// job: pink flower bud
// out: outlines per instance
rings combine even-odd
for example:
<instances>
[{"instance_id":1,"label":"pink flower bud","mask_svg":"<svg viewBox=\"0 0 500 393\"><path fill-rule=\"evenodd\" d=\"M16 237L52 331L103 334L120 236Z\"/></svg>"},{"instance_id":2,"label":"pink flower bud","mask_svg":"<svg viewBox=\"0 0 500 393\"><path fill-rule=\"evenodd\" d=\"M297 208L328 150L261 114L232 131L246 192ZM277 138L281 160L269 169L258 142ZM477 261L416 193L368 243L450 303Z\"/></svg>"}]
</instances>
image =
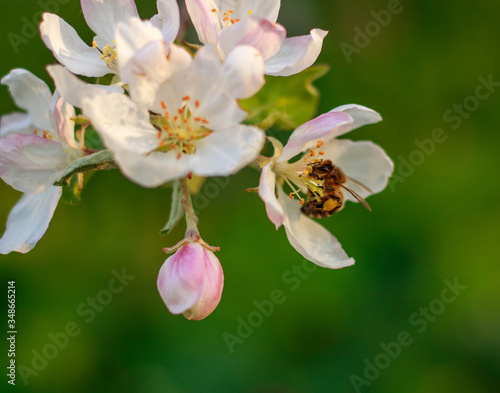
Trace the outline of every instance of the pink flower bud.
<instances>
[{"instance_id":1,"label":"pink flower bud","mask_svg":"<svg viewBox=\"0 0 500 393\"><path fill-rule=\"evenodd\" d=\"M190 243L183 246L173 255L168 258L160 269L157 284L160 295L169 310L173 314L183 314L187 319L202 320L212 313L220 301L224 282L223 270L217 257L211 252L198 243Z\"/></svg>"}]
</instances>

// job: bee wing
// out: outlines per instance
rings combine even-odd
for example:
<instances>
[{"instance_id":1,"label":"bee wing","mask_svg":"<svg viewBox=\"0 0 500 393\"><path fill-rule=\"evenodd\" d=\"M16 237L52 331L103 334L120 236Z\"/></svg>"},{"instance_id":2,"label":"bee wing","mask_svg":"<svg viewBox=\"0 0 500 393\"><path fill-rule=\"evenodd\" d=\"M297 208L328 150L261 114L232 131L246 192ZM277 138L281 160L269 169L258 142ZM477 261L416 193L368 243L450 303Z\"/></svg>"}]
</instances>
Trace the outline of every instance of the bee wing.
<instances>
[{"instance_id":1,"label":"bee wing","mask_svg":"<svg viewBox=\"0 0 500 393\"><path fill-rule=\"evenodd\" d=\"M357 192L363 194L368 194L365 196L367 196L374 193L370 188L366 186L362 183L357 180L350 177L346 176L346 180L345 184L347 184L350 188L359 191Z\"/></svg>"},{"instance_id":2,"label":"bee wing","mask_svg":"<svg viewBox=\"0 0 500 393\"><path fill-rule=\"evenodd\" d=\"M359 202L364 206L367 210L372 211L371 207L369 205L364 198L351 189L347 187L342 184L341 187L347 191Z\"/></svg>"}]
</instances>

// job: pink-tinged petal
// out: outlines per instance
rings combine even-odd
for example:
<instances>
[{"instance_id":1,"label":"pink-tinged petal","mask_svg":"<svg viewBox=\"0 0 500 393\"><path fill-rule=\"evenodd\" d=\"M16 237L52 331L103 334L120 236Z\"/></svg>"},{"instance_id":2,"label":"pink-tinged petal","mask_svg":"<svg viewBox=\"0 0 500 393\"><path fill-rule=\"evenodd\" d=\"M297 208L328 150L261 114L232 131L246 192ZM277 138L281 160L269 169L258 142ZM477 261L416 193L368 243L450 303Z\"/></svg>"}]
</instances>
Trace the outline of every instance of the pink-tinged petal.
<instances>
[{"instance_id":1,"label":"pink-tinged petal","mask_svg":"<svg viewBox=\"0 0 500 393\"><path fill-rule=\"evenodd\" d=\"M284 146L282 154L277 161L282 162L287 161L301 152L302 152L317 144L318 140L336 137L343 126L350 124L352 120L348 114L341 112L329 112L318 117L298 127L291 135L286 145Z\"/></svg>"},{"instance_id":2,"label":"pink-tinged petal","mask_svg":"<svg viewBox=\"0 0 500 393\"><path fill-rule=\"evenodd\" d=\"M224 56L228 56L230 52L238 46L243 45L251 46L260 51L264 60L266 61L277 54L283 41L286 36L286 31L282 25L274 24L264 19L258 17L250 16L235 24L225 29L220 33L219 42L219 47Z\"/></svg>"},{"instance_id":3,"label":"pink-tinged petal","mask_svg":"<svg viewBox=\"0 0 500 393\"><path fill-rule=\"evenodd\" d=\"M62 97L75 107L80 108L82 107L84 99L91 99L98 95L104 95L112 93L123 93L123 89L116 84L110 86L89 84L83 81L68 71L68 69L60 65L51 65L46 68L48 72L54 81L58 92L59 92Z\"/></svg>"},{"instance_id":4,"label":"pink-tinged petal","mask_svg":"<svg viewBox=\"0 0 500 393\"><path fill-rule=\"evenodd\" d=\"M92 123L101 137L104 144L114 152L122 151L130 151L140 154L145 154L155 150L158 146L157 131L151 123L148 110L144 108L140 108L129 98L122 94L112 93L114 94L96 96L92 99L83 100L83 113L90 118Z\"/></svg>"},{"instance_id":5,"label":"pink-tinged petal","mask_svg":"<svg viewBox=\"0 0 500 393\"><path fill-rule=\"evenodd\" d=\"M361 127L365 125L373 124L382 121L381 115L375 111L369 108L360 105L353 104L349 104L340 106L329 112L340 112L347 113L352 119L352 123L345 125L338 131L342 133L335 136L339 136L347 133L353 130Z\"/></svg>"},{"instance_id":6,"label":"pink-tinged petal","mask_svg":"<svg viewBox=\"0 0 500 393\"><path fill-rule=\"evenodd\" d=\"M175 254L168 258L160 270L157 282L158 289L161 297L170 312L174 314L183 314L187 319L198 320L204 319L213 312L219 303L222 295L224 280L223 271L219 261L215 255L197 243L191 243L180 248Z\"/></svg>"},{"instance_id":7,"label":"pink-tinged petal","mask_svg":"<svg viewBox=\"0 0 500 393\"><path fill-rule=\"evenodd\" d=\"M285 219L285 214L283 209L276 196L276 178L272 168L272 162L262 169L262 172L260 177L258 194L265 204L266 213L271 222L275 225L277 230L282 225Z\"/></svg>"},{"instance_id":8,"label":"pink-tinged petal","mask_svg":"<svg viewBox=\"0 0 500 393\"><path fill-rule=\"evenodd\" d=\"M326 229L318 223L301 213L299 201L290 199L285 193L282 188L278 185L278 198L285 212L285 219L284 224L287 236L290 243L303 257L319 266L331 269L337 269L353 265L356 262L346 254L338 240Z\"/></svg>"},{"instance_id":9,"label":"pink-tinged petal","mask_svg":"<svg viewBox=\"0 0 500 393\"><path fill-rule=\"evenodd\" d=\"M40 26L41 37L45 44L59 62L67 67L71 72L88 77L98 77L103 76L112 72L101 58L101 53L96 49L85 44L74 29L62 19L56 15L48 13L44 13L42 22Z\"/></svg>"},{"instance_id":10,"label":"pink-tinged petal","mask_svg":"<svg viewBox=\"0 0 500 393\"><path fill-rule=\"evenodd\" d=\"M157 0L158 19L161 24L160 30L162 31L163 38L166 43L173 43L178 35L180 27L180 15L179 8L178 4L176 0Z\"/></svg>"},{"instance_id":11,"label":"pink-tinged petal","mask_svg":"<svg viewBox=\"0 0 500 393\"><path fill-rule=\"evenodd\" d=\"M198 35L199 40L204 44L209 44L216 45L218 41L219 30L217 21L212 9L216 8L212 1L208 0L186 0L186 5L187 9Z\"/></svg>"},{"instance_id":12,"label":"pink-tinged petal","mask_svg":"<svg viewBox=\"0 0 500 393\"><path fill-rule=\"evenodd\" d=\"M224 131L215 132L203 139L194 142L196 149L195 154L183 154L179 156L176 150L165 152L155 151L146 155L142 155L130 150L124 150L116 151L115 159L123 174L132 181L141 186L148 188L158 187L170 181L184 177L191 173L203 177L228 176L237 172L255 159L262 149L265 138L264 134L261 130L254 127L240 125Z\"/></svg>"},{"instance_id":13,"label":"pink-tinged petal","mask_svg":"<svg viewBox=\"0 0 500 393\"><path fill-rule=\"evenodd\" d=\"M297 128L291 135L287 144L283 150L283 154L278 160L278 162L286 161L293 157L302 151L305 151L315 145L319 139L325 142L331 139L336 138L364 125L376 123L382 120L381 116L376 112L366 107L353 104L339 107L308 122Z\"/></svg>"},{"instance_id":14,"label":"pink-tinged petal","mask_svg":"<svg viewBox=\"0 0 500 393\"><path fill-rule=\"evenodd\" d=\"M0 82L7 86L17 106L28 111L33 124L37 127L47 130L51 130L52 123L49 117L49 112L52 95L46 83L28 71L23 69L14 69L6 76Z\"/></svg>"},{"instance_id":15,"label":"pink-tinged petal","mask_svg":"<svg viewBox=\"0 0 500 393\"><path fill-rule=\"evenodd\" d=\"M120 75L123 82L129 85L132 98L137 102L149 108L154 101L155 95L159 85L166 80L169 75L170 70L168 66L167 55L161 31L155 27L150 21L144 22L137 18L132 18L126 22L123 22L118 25L116 37Z\"/></svg>"},{"instance_id":16,"label":"pink-tinged petal","mask_svg":"<svg viewBox=\"0 0 500 393\"><path fill-rule=\"evenodd\" d=\"M6 231L0 241L0 254L7 254L11 252L27 253L32 250L45 233L53 216L62 192L61 187L51 187L46 191L39 194L24 194L9 214Z\"/></svg>"},{"instance_id":17,"label":"pink-tinged petal","mask_svg":"<svg viewBox=\"0 0 500 393\"><path fill-rule=\"evenodd\" d=\"M60 97L55 104L55 107L53 113L59 136L59 141L62 145L63 149L67 151L67 149L71 150L73 149L77 151L79 148L75 140L75 123L73 119L76 115L74 107L69 104L64 98Z\"/></svg>"},{"instance_id":18,"label":"pink-tinged petal","mask_svg":"<svg viewBox=\"0 0 500 393\"><path fill-rule=\"evenodd\" d=\"M30 117L27 113L16 112L6 115L2 116L0 120L0 137L3 137L9 134L19 133L28 134L32 134L35 129L33 125Z\"/></svg>"},{"instance_id":19,"label":"pink-tinged petal","mask_svg":"<svg viewBox=\"0 0 500 393\"><path fill-rule=\"evenodd\" d=\"M89 27L98 35L101 40L111 45L115 37L115 30L118 24L121 22L127 21L130 17L139 17L137 10L136 5L134 0L81 0L82 11Z\"/></svg>"},{"instance_id":20,"label":"pink-tinged petal","mask_svg":"<svg viewBox=\"0 0 500 393\"><path fill-rule=\"evenodd\" d=\"M296 74L311 66L317 59L321 51L324 38L329 32L319 29L312 29L310 35L296 37L286 38L283 42L278 53L273 57L266 61L266 74L276 76L288 76Z\"/></svg>"},{"instance_id":21,"label":"pink-tinged petal","mask_svg":"<svg viewBox=\"0 0 500 393\"><path fill-rule=\"evenodd\" d=\"M0 176L5 182L21 192L32 193L40 193L46 191L60 176L71 161L62 148L60 143L34 135L22 134L10 134L0 139Z\"/></svg>"},{"instance_id":22,"label":"pink-tinged petal","mask_svg":"<svg viewBox=\"0 0 500 393\"><path fill-rule=\"evenodd\" d=\"M345 174L361 183L375 193L381 192L386 187L394 169L394 165L392 161L381 147L371 142L367 141L354 142L349 140L333 140L326 143L322 148L325 152L324 157L332 160L336 165L340 167ZM351 187L364 198L368 197L371 193L355 185L347 184ZM348 192L344 192L345 197L352 201L357 201Z\"/></svg>"},{"instance_id":23,"label":"pink-tinged petal","mask_svg":"<svg viewBox=\"0 0 500 393\"><path fill-rule=\"evenodd\" d=\"M256 94L262 87L265 83L264 72L264 61L258 50L249 46L239 46L232 51L227 57L223 65L222 70L223 78L225 82L225 90L229 92L234 98L243 99L249 98Z\"/></svg>"}]
</instances>

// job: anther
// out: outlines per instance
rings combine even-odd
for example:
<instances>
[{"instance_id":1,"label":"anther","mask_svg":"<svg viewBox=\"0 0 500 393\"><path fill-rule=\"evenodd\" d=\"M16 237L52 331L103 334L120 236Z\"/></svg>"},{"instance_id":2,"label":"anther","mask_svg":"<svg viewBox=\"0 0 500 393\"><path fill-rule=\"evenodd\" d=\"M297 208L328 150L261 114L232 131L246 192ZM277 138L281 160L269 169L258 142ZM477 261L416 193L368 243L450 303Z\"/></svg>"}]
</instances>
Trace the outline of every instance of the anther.
<instances>
[{"instance_id":1,"label":"anther","mask_svg":"<svg viewBox=\"0 0 500 393\"><path fill-rule=\"evenodd\" d=\"M251 10L249 10L248 13L249 16L252 15L253 11Z\"/></svg>"},{"instance_id":2,"label":"anther","mask_svg":"<svg viewBox=\"0 0 500 393\"><path fill-rule=\"evenodd\" d=\"M164 101L161 101L160 103L163 110L166 110L167 108L167 107Z\"/></svg>"},{"instance_id":3,"label":"anther","mask_svg":"<svg viewBox=\"0 0 500 393\"><path fill-rule=\"evenodd\" d=\"M315 153L311 148L309 152L310 157L314 157L315 155Z\"/></svg>"},{"instance_id":4,"label":"anther","mask_svg":"<svg viewBox=\"0 0 500 393\"><path fill-rule=\"evenodd\" d=\"M214 14L215 13L217 12L217 8L216 10L215 8L211 10Z\"/></svg>"},{"instance_id":5,"label":"anther","mask_svg":"<svg viewBox=\"0 0 500 393\"><path fill-rule=\"evenodd\" d=\"M305 200L303 197L300 202L300 205L303 205L305 201Z\"/></svg>"},{"instance_id":6,"label":"anther","mask_svg":"<svg viewBox=\"0 0 500 393\"><path fill-rule=\"evenodd\" d=\"M319 147L323 146L324 142L320 140L318 140L317 147L317 148L321 148Z\"/></svg>"},{"instance_id":7,"label":"anther","mask_svg":"<svg viewBox=\"0 0 500 393\"><path fill-rule=\"evenodd\" d=\"M161 139L163 134L162 133L161 131L157 133L159 134L157 135L158 139Z\"/></svg>"},{"instance_id":8,"label":"anther","mask_svg":"<svg viewBox=\"0 0 500 393\"><path fill-rule=\"evenodd\" d=\"M178 160L182 157L182 153L180 151L177 156L177 160Z\"/></svg>"},{"instance_id":9,"label":"anther","mask_svg":"<svg viewBox=\"0 0 500 393\"><path fill-rule=\"evenodd\" d=\"M323 151L319 151L319 155L323 155L326 153Z\"/></svg>"},{"instance_id":10,"label":"anther","mask_svg":"<svg viewBox=\"0 0 500 393\"><path fill-rule=\"evenodd\" d=\"M189 101L191 98L189 95L184 97L183 96L182 101Z\"/></svg>"},{"instance_id":11,"label":"anther","mask_svg":"<svg viewBox=\"0 0 500 393\"><path fill-rule=\"evenodd\" d=\"M198 109L200 105L200 102L197 100L195 101L195 105Z\"/></svg>"},{"instance_id":12,"label":"anther","mask_svg":"<svg viewBox=\"0 0 500 393\"><path fill-rule=\"evenodd\" d=\"M295 199L294 194L293 196L293 192L290 192L289 195L290 199Z\"/></svg>"}]
</instances>

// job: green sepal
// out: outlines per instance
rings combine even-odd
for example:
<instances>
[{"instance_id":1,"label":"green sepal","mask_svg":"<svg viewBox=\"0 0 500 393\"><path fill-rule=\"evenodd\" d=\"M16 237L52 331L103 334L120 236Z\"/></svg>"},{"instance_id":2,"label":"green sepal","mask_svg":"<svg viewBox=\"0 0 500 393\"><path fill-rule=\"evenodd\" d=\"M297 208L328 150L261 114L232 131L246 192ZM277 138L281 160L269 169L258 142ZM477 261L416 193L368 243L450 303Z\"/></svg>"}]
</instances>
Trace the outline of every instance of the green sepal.
<instances>
[{"instance_id":1,"label":"green sepal","mask_svg":"<svg viewBox=\"0 0 500 393\"><path fill-rule=\"evenodd\" d=\"M298 74L286 77L280 77L266 76L266 83L259 93L247 100L239 101L242 108L248 111L249 115L246 122L257 126L265 130L275 127L279 130L288 131L293 130L302 124L312 119L317 111L319 100L319 91L314 87L312 83L327 73L330 67L326 65L316 65L305 70Z\"/></svg>"},{"instance_id":2,"label":"green sepal","mask_svg":"<svg viewBox=\"0 0 500 393\"><path fill-rule=\"evenodd\" d=\"M184 212L182 201L182 193L181 184L179 180L173 182L172 199L171 208L169 219L165 226L160 232L161 235L166 235L179 223L183 216Z\"/></svg>"},{"instance_id":3,"label":"green sepal","mask_svg":"<svg viewBox=\"0 0 500 393\"><path fill-rule=\"evenodd\" d=\"M117 167L113 159L112 152L108 150L104 150L93 154L85 156L75 161L67 167L64 173L59 180L54 183L54 186L69 186L71 179L75 174L103 170L109 170Z\"/></svg>"}]
</instances>

